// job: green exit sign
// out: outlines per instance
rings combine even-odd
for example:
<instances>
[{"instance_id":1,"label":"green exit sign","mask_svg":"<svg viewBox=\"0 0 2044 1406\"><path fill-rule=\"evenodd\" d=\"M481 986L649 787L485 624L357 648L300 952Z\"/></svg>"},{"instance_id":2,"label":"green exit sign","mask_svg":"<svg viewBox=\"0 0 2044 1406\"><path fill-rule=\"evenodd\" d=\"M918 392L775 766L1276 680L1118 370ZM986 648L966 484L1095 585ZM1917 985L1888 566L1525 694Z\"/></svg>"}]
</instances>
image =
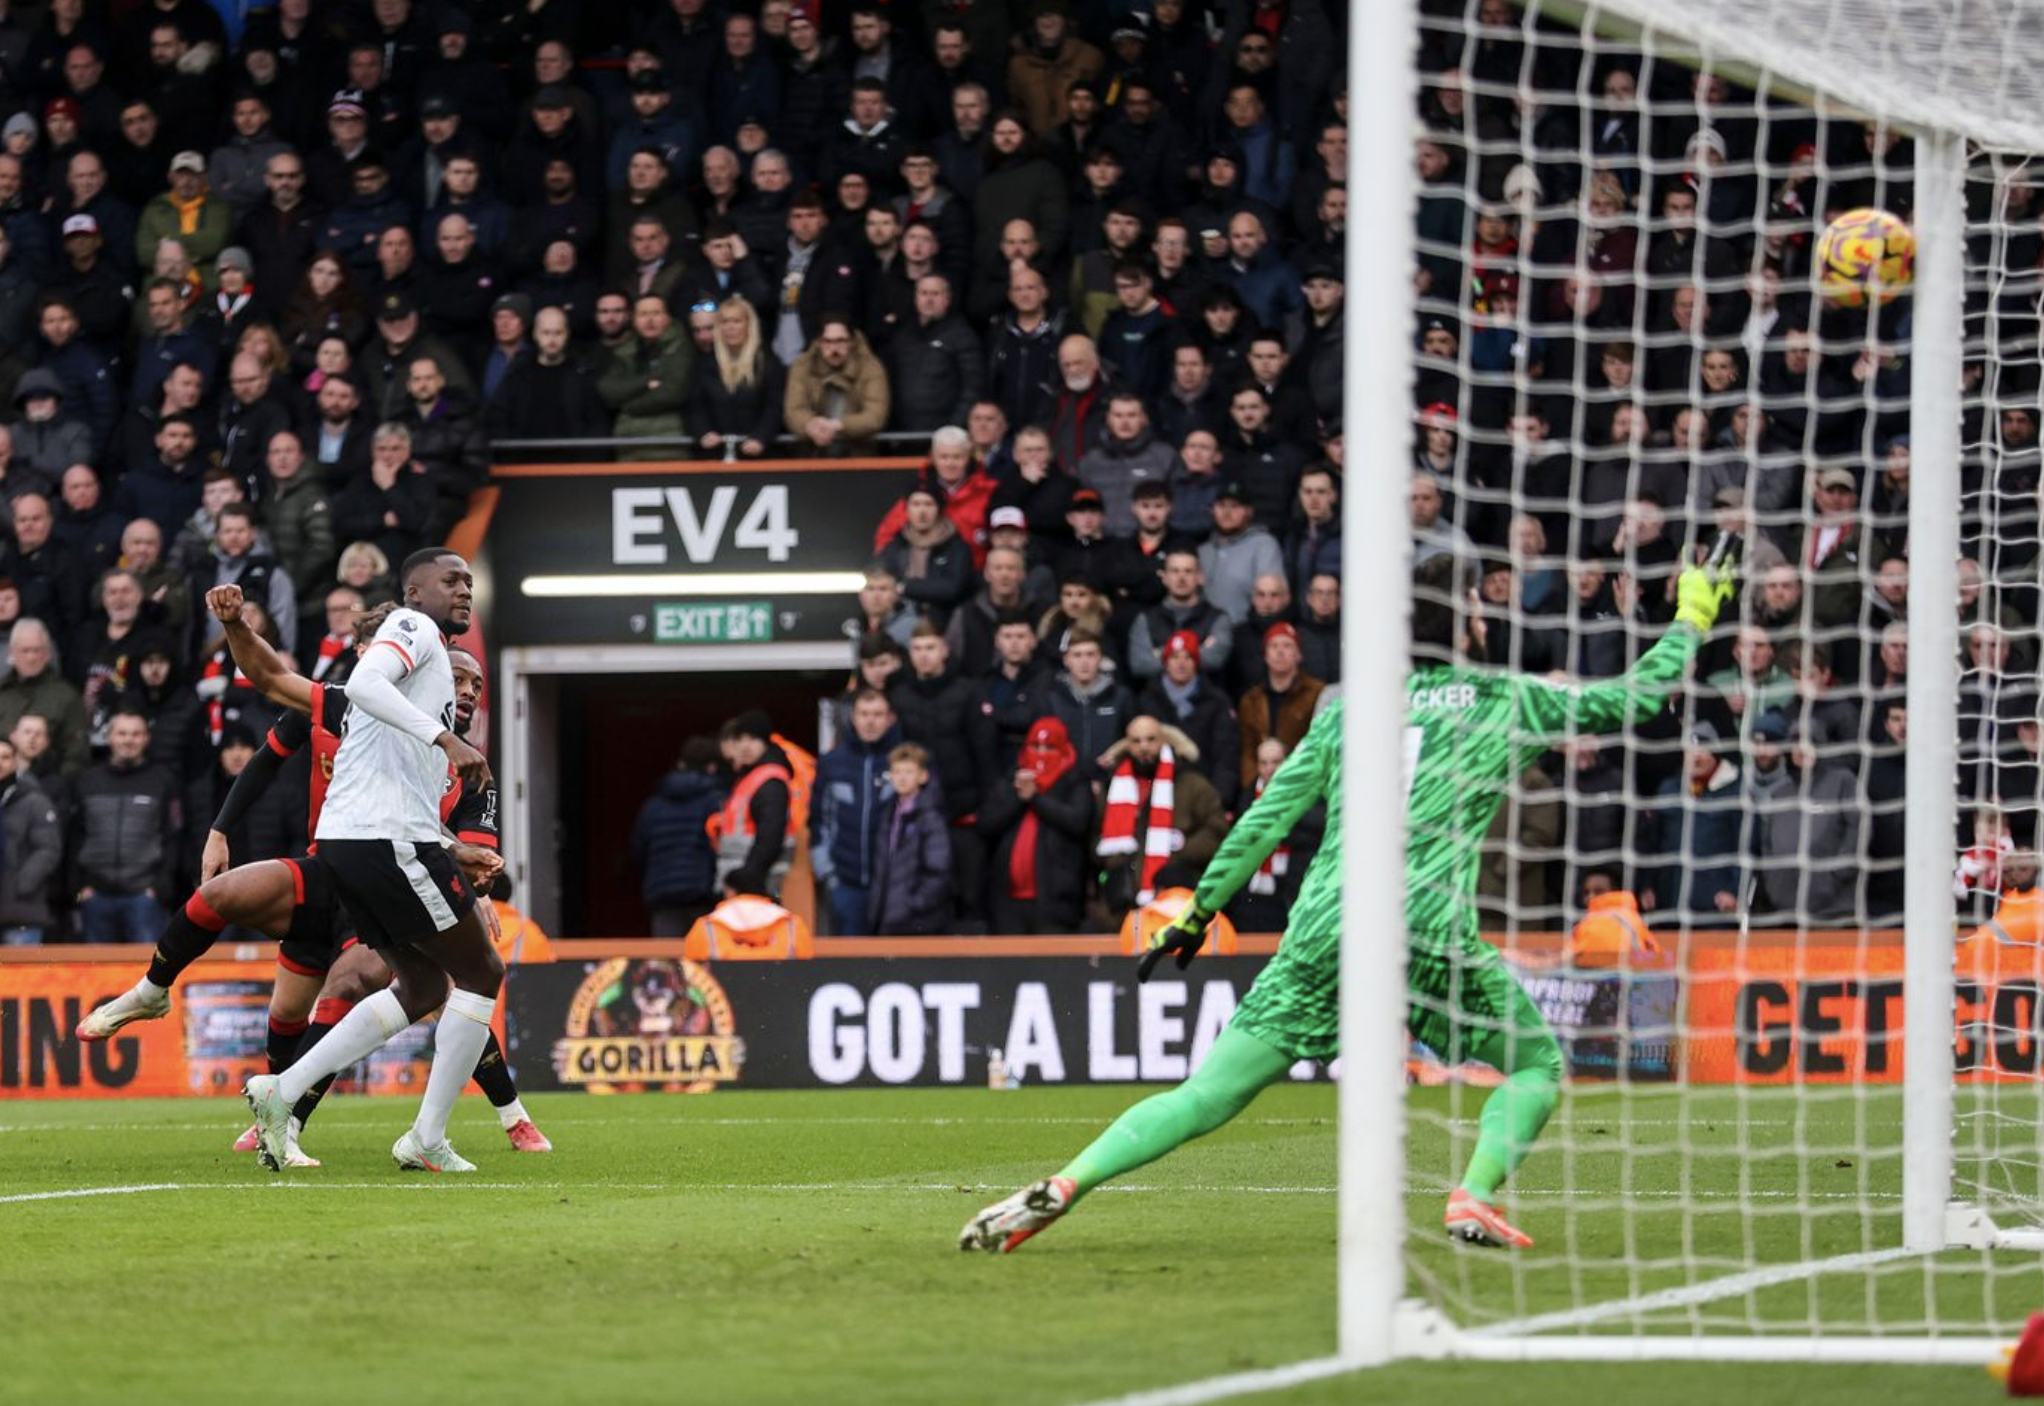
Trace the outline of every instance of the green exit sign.
<instances>
[{"instance_id":1,"label":"green exit sign","mask_svg":"<svg viewBox=\"0 0 2044 1406\"><path fill-rule=\"evenodd\" d=\"M654 639L661 643L767 643L773 639L773 610L765 601L723 604L672 603L656 605L654 615Z\"/></svg>"}]
</instances>

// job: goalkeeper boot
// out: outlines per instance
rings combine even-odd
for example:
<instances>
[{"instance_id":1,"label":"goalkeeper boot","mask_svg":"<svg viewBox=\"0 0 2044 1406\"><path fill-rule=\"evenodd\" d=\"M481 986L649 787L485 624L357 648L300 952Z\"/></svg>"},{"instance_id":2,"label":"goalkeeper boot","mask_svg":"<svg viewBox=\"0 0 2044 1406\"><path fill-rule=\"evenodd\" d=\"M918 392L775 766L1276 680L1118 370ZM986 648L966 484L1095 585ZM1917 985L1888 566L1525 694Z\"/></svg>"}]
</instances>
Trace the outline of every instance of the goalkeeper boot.
<instances>
[{"instance_id":1,"label":"goalkeeper boot","mask_svg":"<svg viewBox=\"0 0 2044 1406\"><path fill-rule=\"evenodd\" d=\"M88 1013L75 1027L75 1037L83 1042L92 1043L106 1040L124 1026L135 1021L160 1019L169 1013L171 1003L168 991L152 996L131 988Z\"/></svg>"},{"instance_id":2,"label":"goalkeeper boot","mask_svg":"<svg viewBox=\"0 0 2044 1406\"><path fill-rule=\"evenodd\" d=\"M1075 1183L1068 1177L1053 1177L1038 1182L979 1212L959 1234L959 1247L961 1251L981 1250L991 1253L1009 1253L1062 1217L1076 1196Z\"/></svg>"},{"instance_id":3,"label":"goalkeeper boot","mask_svg":"<svg viewBox=\"0 0 2044 1406\"><path fill-rule=\"evenodd\" d=\"M1450 1195L1444 1217L1444 1225L1449 1237L1466 1243L1499 1248L1526 1249L1533 1247L1534 1241L1507 1221L1495 1206L1482 1202L1465 1190L1457 1189Z\"/></svg>"}]
</instances>

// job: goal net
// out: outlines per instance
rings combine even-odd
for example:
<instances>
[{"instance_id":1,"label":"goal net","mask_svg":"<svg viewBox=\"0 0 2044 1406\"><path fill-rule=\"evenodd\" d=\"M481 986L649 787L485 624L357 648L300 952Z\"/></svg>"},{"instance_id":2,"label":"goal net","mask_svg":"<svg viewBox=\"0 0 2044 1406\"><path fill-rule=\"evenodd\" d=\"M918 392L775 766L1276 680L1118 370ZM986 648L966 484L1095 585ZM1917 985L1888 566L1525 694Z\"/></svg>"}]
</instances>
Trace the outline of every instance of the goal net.
<instances>
[{"instance_id":1,"label":"goal net","mask_svg":"<svg viewBox=\"0 0 2044 1406\"><path fill-rule=\"evenodd\" d=\"M1427 0L1413 17L1417 104L1394 117L1411 154L1415 272L1406 323L1373 363L1411 378L1406 485L1413 552L1471 564L1491 664L1582 683L1625 677L1670 626L1679 567L1728 533L1740 539L1743 586L1667 700L1606 731L1532 737L1481 852L1481 921L1559 1036L1569 1071L1562 1105L1500 1201L1537 1245L1512 1255L1468 1249L1440 1234L1441 1205L1469 1164L1495 1074L1416 1044L1408 1055L1399 1353L1983 1359L2044 1305L2044 946L2037 873L2040 797L2039 293L2044 222L2044 26L2036 6L1857 0L1628 0L1614 6ZM1885 253L1914 237L1914 283L1904 292L1859 278L1863 239L1827 265L1826 226L1852 210ZM1400 566L1378 565L1384 598L1410 594ZM1359 86L1352 124L1390 120Z\"/></svg>"}]
</instances>

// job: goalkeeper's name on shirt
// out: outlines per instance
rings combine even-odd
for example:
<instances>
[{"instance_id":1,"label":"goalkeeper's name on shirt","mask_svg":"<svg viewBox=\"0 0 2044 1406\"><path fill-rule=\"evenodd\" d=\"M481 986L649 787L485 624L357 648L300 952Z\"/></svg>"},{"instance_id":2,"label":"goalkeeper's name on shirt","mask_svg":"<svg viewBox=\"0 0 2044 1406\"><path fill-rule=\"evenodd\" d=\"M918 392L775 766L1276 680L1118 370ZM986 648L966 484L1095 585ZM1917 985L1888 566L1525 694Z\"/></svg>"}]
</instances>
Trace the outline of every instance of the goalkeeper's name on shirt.
<instances>
[{"instance_id":1,"label":"goalkeeper's name on shirt","mask_svg":"<svg viewBox=\"0 0 2044 1406\"><path fill-rule=\"evenodd\" d=\"M1464 710L1474 707L1477 701L1477 688L1471 683L1458 683L1414 689L1408 698L1409 708L1420 710Z\"/></svg>"}]
</instances>

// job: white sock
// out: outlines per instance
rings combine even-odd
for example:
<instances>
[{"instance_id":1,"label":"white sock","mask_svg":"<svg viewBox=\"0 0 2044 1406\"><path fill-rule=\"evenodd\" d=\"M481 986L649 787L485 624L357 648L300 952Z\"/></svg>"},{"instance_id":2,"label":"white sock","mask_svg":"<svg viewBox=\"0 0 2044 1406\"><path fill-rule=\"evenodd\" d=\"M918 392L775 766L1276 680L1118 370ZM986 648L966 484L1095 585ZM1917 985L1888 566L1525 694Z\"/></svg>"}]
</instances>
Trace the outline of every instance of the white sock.
<instances>
[{"instance_id":1,"label":"white sock","mask_svg":"<svg viewBox=\"0 0 2044 1406\"><path fill-rule=\"evenodd\" d=\"M170 988L156 984L145 975L140 979L132 990L136 996L153 1003L167 996Z\"/></svg>"},{"instance_id":2,"label":"white sock","mask_svg":"<svg viewBox=\"0 0 2044 1406\"><path fill-rule=\"evenodd\" d=\"M448 1119L488 1043L495 1006L495 999L459 989L451 991L435 1034L435 1050L423 1099L413 1129L420 1146L430 1149L445 1141Z\"/></svg>"},{"instance_id":3,"label":"white sock","mask_svg":"<svg viewBox=\"0 0 2044 1406\"><path fill-rule=\"evenodd\" d=\"M515 1098L510 1103L497 1109L501 1126L507 1130L522 1121L529 1121L529 1116L522 1104L522 1100Z\"/></svg>"},{"instance_id":4,"label":"white sock","mask_svg":"<svg viewBox=\"0 0 2044 1406\"><path fill-rule=\"evenodd\" d=\"M314 1046L281 1074L279 1089L286 1103L295 1105L319 1080L361 1061L411 1024L396 994L387 988L357 1003L344 1019Z\"/></svg>"}]
</instances>

